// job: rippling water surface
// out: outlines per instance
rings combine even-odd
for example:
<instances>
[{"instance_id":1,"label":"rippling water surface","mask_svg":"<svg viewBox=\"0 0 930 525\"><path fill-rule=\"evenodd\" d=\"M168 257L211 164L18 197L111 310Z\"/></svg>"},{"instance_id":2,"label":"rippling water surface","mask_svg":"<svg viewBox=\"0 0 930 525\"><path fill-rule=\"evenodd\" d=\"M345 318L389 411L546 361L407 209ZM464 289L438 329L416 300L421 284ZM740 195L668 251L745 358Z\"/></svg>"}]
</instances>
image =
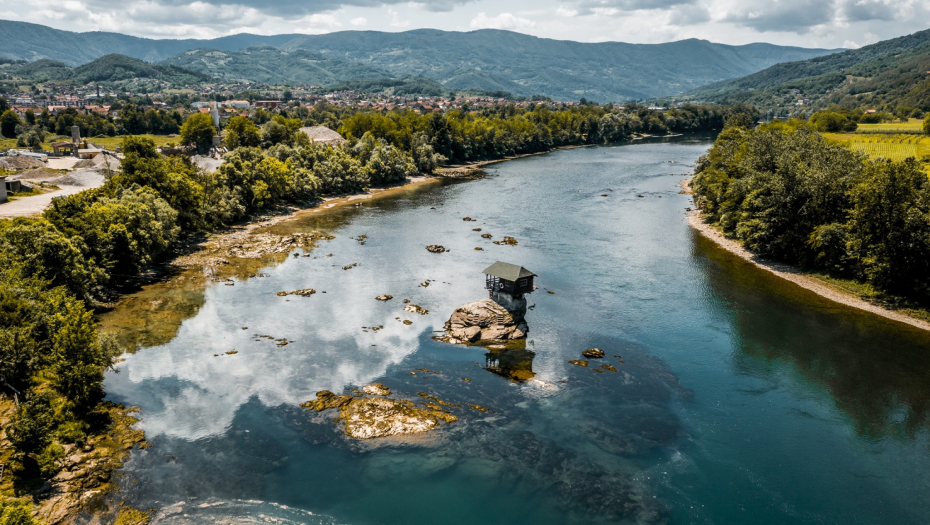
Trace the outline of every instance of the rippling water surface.
<instances>
[{"instance_id":1,"label":"rippling water surface","mask_svg":"<svg viewBox=\"0 0 930 525\"><path fill-rule=\"evenodd\" d=\"M103 326L140 345L105 381L109 399L141 407L140 423L153 447L134 453L124 469L121 497L139 508L159 508L158 523L534 524L561 523L930 523L930 448L930 337L914 329L830 303L741 262L691 231L683 218L691 199L680 193L679 180L710 142L688 139L565 151L496 165L482 181L436 181L278 225L275 232L325 231L335 236L314 249L259 263L234 261L222 271L240 276L231 287L188 274L145 289L102 319ZM484 297L482 270L497 259L522 265L537 273L540 289L530 296L528 349L487 356L485 349L446 345L431 338L458 305ZM338 392L381 380L400 397L416 400L421 391L455 404L459 420L430 434L366 441L347 440L338 430L334 412L312 413L297 406L324 389ZM618 373L569 365L588 347L601 347ZM426 316L403 311L403 298L430 310ZM277 296L275 292L315 288L313 297ZM491 244L506 234L518 239L516 247ZM442 243L450 252L433 255L424 246ZM520 384L507 378L514 370L533 379ZM392 302L375 301L379 294L393 294Z\"/></svg>"}]
</instances>

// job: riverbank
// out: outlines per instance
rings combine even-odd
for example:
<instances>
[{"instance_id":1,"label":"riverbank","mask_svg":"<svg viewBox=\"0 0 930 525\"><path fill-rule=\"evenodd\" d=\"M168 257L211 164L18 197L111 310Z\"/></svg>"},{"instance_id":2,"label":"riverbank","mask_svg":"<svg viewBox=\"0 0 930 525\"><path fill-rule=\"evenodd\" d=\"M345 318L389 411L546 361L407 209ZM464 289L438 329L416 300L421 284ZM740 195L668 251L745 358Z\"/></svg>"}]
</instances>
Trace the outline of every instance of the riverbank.
<instances>
[{"instance_id":1,"label":"riverbank","mask_svg":"<svg viewBox=\"0 0 930 525\"><path fill-rule=\"evenodd\" d=\"M591 147L592 145L586 144L584 145L572 145L559 147L544 151L510 156L499 159L476 161L471 163L451 165L445 166L437 169L437 176L444 177L470 177L480 175L483 168L491 165L508 161L551 153L558 151ZM632 137L631 141L649 137L649 135Z\"/></svg>"},{"instance_id":2,"label":"riverbank","mask_svg":"<svg viewBox=\"0 0 930 525\"><path fill-rule=\"evenodd\" d=\"M13 449L6 431L16 410L15 401L4 394L0 399L0 426L4 429L0 434L0 462L4 467L5 474L0 481L0 493L5 497L17 497L17 493L33 498L35 515L43 523L51 525L73 522L83 509L92 503L100 501L102 496L115 490L114 475L135 448L148 448L143 431L131 427L138 421L133 415L139 410L109 403L103 403L94 410L95 420L104 427L80 444L63 444L60 456L56 461L59 471L51 479L45 480L38 473L35 457L14 458ZM96 508L101 515L111 514L116 511L104 505Z\"/></svg>"},{"instance_id":3,"label":"riverbank","mask_svg":"<svg viewBox=\"0 0 930 525\"><path fill-rule=\"evenodd\" d=\"M247 222L229 227L188 243L179 254L165 265L169 268L189 270L198 267L211 268L215 279L222 280L228 276L222 274L221 267L226 265L229 258L257 259L276 253L291 252L295 243L312 242L312 238L302 239L293 239L268 233L269 229L283 222L296 219L303 215L314 214L341 207L358 205L362 201L378 197L386 197L400 191L405 191L416 186L437 182L444 178L475 178L483 176L483 169L491 165L518 159L547 154L557 151L590 147L590 145L571 145L540 152L517 155L498 159L479 161L473 163L445 166L436 170L435 174L408 178L406 182L386 187L372 188L363 193L326 197L314 202L296 206L281 207L251 218ZM310 235L318 239L315 232Z\"/></svg>"},{"instance_id":4,"label":"riverbank","mask_svg":"<svg viewBox=\"0 0 930 525\"><path fill-rule=\"evenodd\" d=\"M695 230L721 247L760 268L829 300L924 330L930 331L930 323L873 303L828 283L821 279L805 273L789 265L765 259L751 252L738 242L725 236L719 229L705 221L700 210L691 210L687 216L688 224ZM690 193L690 179L684 179L681 184L684 192Z\"/></svg>"}]
</instances>

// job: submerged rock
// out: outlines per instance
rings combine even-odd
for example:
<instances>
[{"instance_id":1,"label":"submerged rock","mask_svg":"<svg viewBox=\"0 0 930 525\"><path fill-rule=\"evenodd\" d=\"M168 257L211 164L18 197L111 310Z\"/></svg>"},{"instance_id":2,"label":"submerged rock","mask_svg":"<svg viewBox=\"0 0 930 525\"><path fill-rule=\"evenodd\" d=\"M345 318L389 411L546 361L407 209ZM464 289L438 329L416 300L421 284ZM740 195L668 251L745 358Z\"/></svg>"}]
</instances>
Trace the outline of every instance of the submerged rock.
<instances>
[{"instance_id":1,"label":"submerged rock","mask_svg":"<svg viewBox=\"0 0 930 525\"><path fill-rule=\"evenodd\" d=\"M430 245L425 248L430 252L433 253L442 253L446 251L446 250L443 246L439 245Z\"/></svg>"},{"instance_id":2,"label":"submerged rock","mask_svg":"<svg viewBox=\"0 0 930 525\"><path fill-rule=\"evenodd\" d=\"M294 295L306 297L309 297L316 293L316 289L308 288L304 289L295 290L290 292L282 291L276 293L277 297L278 296L284 297L290 295Z\"/></svg>"},{"instance_id":3,"label":"submerged rock","mask_svg":"<svg viewBox=\"0 0 930 525\"><path fill-rule=\"evenodd\" d=\"M489 345L488 348L492 350L486 354L486 369L495 374L517 383L522 383L533 379L536 375L532 368L535 353L525 348L526 342L522 340L503 345Z\"/></svg>"},{"instance_id":4,"label":"submerged rock","mask_svg":"<svg viewBox=\"0 0 930 525\"><path fill-rule=\"evenodd\" d=\"M340 413L339 421L343 422L345 435L357 439L366 439L426 432L438 428L441 420L447 423L457 421L459 417L437 408L420 408L408 400L400 400L383 397L356 397L348 395L337 395L325 390L317 393L317 400L305 402L302 406L319 412L330 409L339 409ZM363 391L374 395L385 396L391 392L380 382L363 387ZM375 390L388 392L384 394L374 394Z\"/></svg>"},{"instance_id":5,"label":"submerged rock","mask_svg":"<svg viewBox=\"0 0 930 525\"><path fill-rule=\"evenodd\" d=\"M513 246L518 244L518 241L514 238L510 236L504 236L503 240L499 241L494 241L493 243L497 245L509 245Z\"/></svg>"},{"instance_id":6,"label":"submerged rock","mask_svg":"<svg viewBox=\"0 0 930 525\"><path fill-rule=\"evenodd\" d=\"M377 382L363 387L362 389L366 394L382 396L386 396L391 394L390 389L381 383Z\"/></svg>"},{"instance_id":7,"label":"submerged rock","mask_svg":"<svg viewBox=\"0 0 930 525\"><path fill-rule=\"evenodd\" d=\"M408 304L404 307L404 311L408 312L415 313L422 315L427 315L429 311L421 306L413 304Z\"/></svg>"},{"instance_id":8,"label":"submerged rock","mask_svg":"<svg viewBox=\"0 0 930 525\"><path fill-rule=\"evenodd\" d=\"M347 395L337 395L327 390L316 392L317 399L301 404L300 406L314 410L318 412L330 409L340 408L350 402L354 397Z\"/></svg>"},{"instance_id":9,"label":"submerged rock","mask_svg":"<svg viewBox=\"0 0 930 525\"><path fill-rule=\"evenodd\" d=\"M586 360L570 360L569 363L575 365L575 366L588 367L589 362Z\"/></svg>"},{"instance_id":10,"label":"submerged rock","mask_svg":"<svg viewBox=\"0 0 930 525\"><path fill-rule=\"evenodd\" d=\"M466 342L525 339L529 327L524 320L517 321L509 311L491 299L485 299L464 305L455 310L445 325L446 333L440 340L455 344Z\"/></svg>"}]
</instances>

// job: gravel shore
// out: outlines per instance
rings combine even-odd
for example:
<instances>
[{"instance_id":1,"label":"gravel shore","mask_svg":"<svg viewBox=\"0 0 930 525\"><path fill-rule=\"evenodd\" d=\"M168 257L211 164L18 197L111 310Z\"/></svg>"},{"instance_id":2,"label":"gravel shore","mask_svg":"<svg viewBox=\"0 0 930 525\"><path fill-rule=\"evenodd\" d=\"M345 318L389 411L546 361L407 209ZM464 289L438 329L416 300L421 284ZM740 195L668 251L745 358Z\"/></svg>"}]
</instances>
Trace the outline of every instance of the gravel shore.
<instances>
[{"instance_id":1,"label":"gravel shore","mask_svg":"<svg viewBox=\"0 0 930 525\"><path fill-rule=\"evenodd\" d=\"M835 302L926 330L930 330L930 323L876 305L833 287L820 280L802 273L797 269L785 264L769 261L758 256L748 251L739 243L731 239L726 238L716 227L705 222L698 210L687 215L689 225L703 235L728 251L754 264L758 267Z\"/></svg>"}]
</instances>

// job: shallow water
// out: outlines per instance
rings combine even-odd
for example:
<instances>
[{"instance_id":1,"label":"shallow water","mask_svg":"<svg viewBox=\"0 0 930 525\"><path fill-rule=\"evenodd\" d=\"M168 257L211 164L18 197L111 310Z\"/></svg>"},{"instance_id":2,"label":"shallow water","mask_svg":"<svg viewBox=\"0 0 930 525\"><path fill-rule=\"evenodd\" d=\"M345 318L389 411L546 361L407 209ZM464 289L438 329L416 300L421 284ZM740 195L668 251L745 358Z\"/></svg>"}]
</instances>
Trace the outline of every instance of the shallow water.
<instances>
[{"instance_id":1,"label":"shallow water","mask_svg":"<svg viewBox=\"0 0 930 525\"><path fill-rule=\"evenodd\" d=\"M678 192L681 176L710 143L706 139L681 139L571 150L495 165L485 179L465 182L438 181L403 189L347 207L302 216L274 228L278 233L319 230L336 235L302 256L276 259L257 271L252 261L234 286L204 285L202 277L188 274L144 290L102 320L103 326L142 346L105 379L109 399L141 407L140 419L153 448L134 452L124 471L121 497L139 508L159 508L160 523L346 523L351 524L510 523L924 523L930 521L930 449L928 439L930 400L930 336L909 327L834 304L750 266L692 232L683 217L691 198ZM528 351L489 356L484 349L445 345L432 339L456 306L484 297L482 270L497 259L523 265L537 273L540 289L530 296ZM380 380L401 397L417 400L420 391L463 406L451 410L461 419L429 434L367 441L348 440L338 430L334 412L312 413L297 406L323 389L339 392ZM603 348L618 372L599 373L567 363L591 346ZM488 364L522 371L536 376L521 384L486 369ZM427 316L402 311L404 298L429 310ZM315 288L313 297L277 296L275 292ZM516 247L491 244L506 234L518 239ZM423 248L442 243L450 252L434 255ZM288 339L287 347L256 334ZM395 296L385 304L373 299L382 293Z\"/></svg>"}]
</instances>

